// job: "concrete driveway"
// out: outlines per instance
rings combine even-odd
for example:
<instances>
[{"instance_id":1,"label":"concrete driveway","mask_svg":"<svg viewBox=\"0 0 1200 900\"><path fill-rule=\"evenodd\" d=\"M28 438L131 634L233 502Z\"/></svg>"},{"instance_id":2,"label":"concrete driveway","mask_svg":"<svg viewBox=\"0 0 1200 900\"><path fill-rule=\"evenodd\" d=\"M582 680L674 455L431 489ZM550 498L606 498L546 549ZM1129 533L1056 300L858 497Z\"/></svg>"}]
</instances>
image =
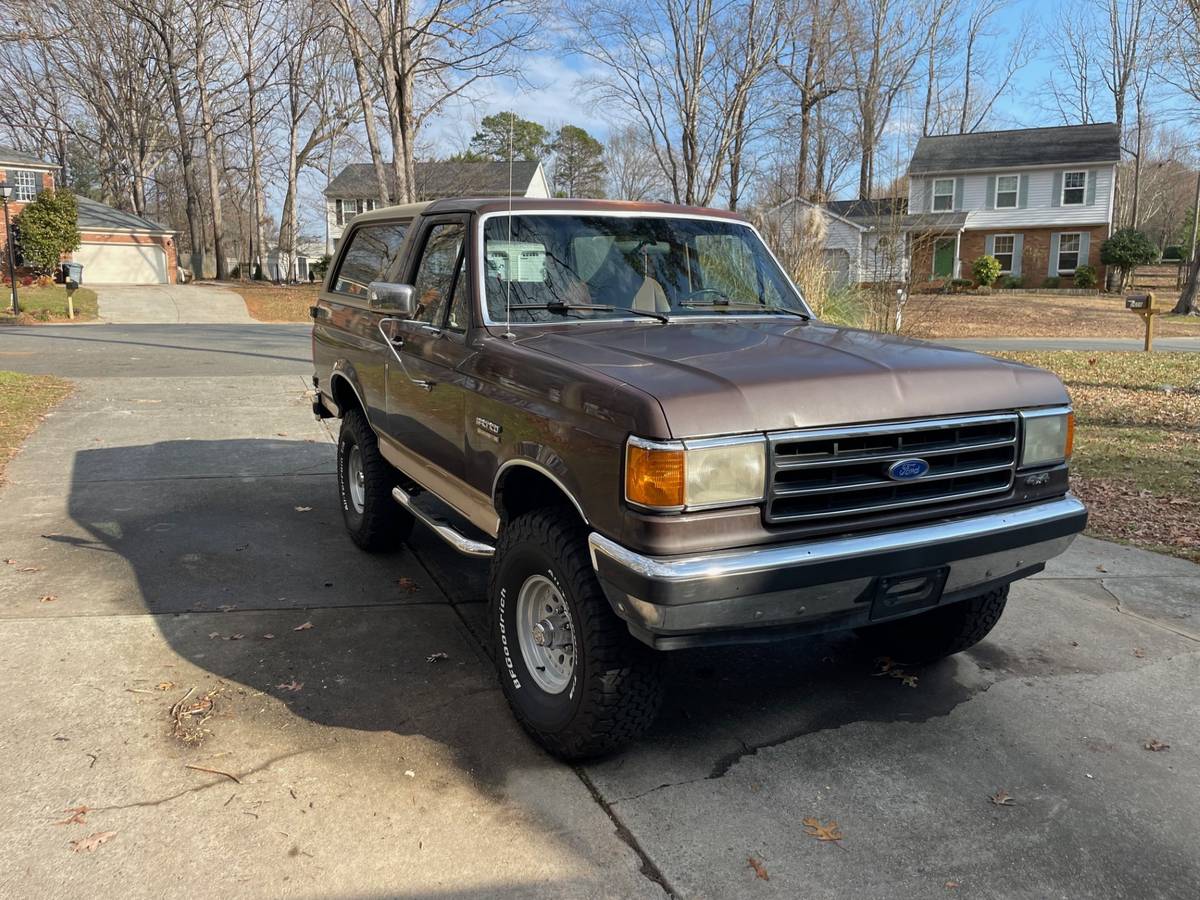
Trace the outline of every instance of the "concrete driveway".
<instances>
[{"instance_id":1,"label":"concrete driveway","mask_svg":"<svg viewBox=\"0 0 1200 900\"><path fill-rule=\"evenodd\" d=\"M204 284L180 285L98 285L93 288L98 294L99 317L108 323L126 325L155 324L248 324L253 322L240 295L222 287Z\"/></svg>"},{"instance_id":2,"label":"concrete driveway","mask_svg":"<svg viewBox=\"0 0 1200 900\"><path fill-rule=\"evenodd\" d=\"M395 555L364 556L341 534L330 432L309 415L299 331L221 327L34 328L0 335L0 367L39 370L57 358L79 387L12 461L0 499L0 611L0 759L0 895L543 897L1196 897L1200 880L1200 566L1089 539L1014 592L1007 614L987 642L960 657L917 671L916 687L883 676L853 636L681 653L670 658L667 710L648 738L619 757L569 768L543 755L510 720L483 641L484 573L423 534ZM822 843L804 834L804 818L839 822L842 842ZM71 852L71 840L116 832L92 852ZM1014 804L991 803L1002 790Z\"/></svg>"}]
</instances>

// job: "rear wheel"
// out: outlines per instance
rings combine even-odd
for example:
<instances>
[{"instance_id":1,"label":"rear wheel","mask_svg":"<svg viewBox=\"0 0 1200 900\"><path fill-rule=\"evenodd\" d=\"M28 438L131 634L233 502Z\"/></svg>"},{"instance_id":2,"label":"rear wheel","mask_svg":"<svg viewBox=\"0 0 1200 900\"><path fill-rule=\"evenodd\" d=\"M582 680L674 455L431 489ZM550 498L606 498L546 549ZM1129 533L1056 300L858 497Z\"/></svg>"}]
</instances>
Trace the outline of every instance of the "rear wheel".
<instances>
[{"instance_id":1,"label":"rear wheel","mask_svg":"<svg viewBox=\"0 0 1200 900\"><path fill-rule=\"evenodd\" d=\"M376 437L363 414L355 408L344 414L339 434L337 459L339 495L345 524L351 539L362 549L373 552L391 549L408 538L413 524L412 516L400 507L392 496L392 490L399 482L398 472L388 464L379 451Z\"/></svg>"},{"instance_id":2,"label":"rear wheel","mask_svg":"<svg viewBox=\"0 0 1200 900\"><path fill-rule=\"evenodd\" d=\"M519 722L545 748L563 759L580 759L608 753L640 736L655 719L661 702L661 660L659 655L630 636L624 624L612 611L593 572L580 525L571 511L545 508L521 515L507 524L499 540L490 575L489 594L498 670L505 695Z\"/></svg>"},{"instance_id":3,"label":"rear wheel","mask_svg":"<svg viewBox=\"0 0 1200 900\"><path fill-rule=\"evenodd\" d=\"M859 634L871 643L874 649L903 663L918 664L931 662L970 648L985 638L998 622L1005 608L1009 590L1007 585L985 594L895 621L882 623L861 629Z\"/></svg>"}]
</instances>

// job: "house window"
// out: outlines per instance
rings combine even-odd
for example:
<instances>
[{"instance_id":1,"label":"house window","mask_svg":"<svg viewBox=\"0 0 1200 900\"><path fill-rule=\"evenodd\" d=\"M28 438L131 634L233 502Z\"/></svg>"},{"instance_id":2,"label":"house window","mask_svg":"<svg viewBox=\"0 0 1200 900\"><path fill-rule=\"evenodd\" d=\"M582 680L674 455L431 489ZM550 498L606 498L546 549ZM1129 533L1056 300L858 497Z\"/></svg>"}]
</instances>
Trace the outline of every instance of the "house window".
<instances>
[{"instance_id":1,"label":"house window","mask_svg":"<svg viewBox=\"0 0 1200 900\"><path fill-rule=\"evenodd\" d=\"M38 178L38 172L19 170L14 172L13 199L18 202L28 202L34 200L37 194Z\"/></svg>"},{"instance_id":2,"label":"house window","mask_svg":"<svg viewBox=\"0 0 1200 900\"><path fill-rule=\"evenodd\" d=\"M1059 244L1058 267L1060 273L1069 273L1074 272L1078 264L1081 239L1081 233L1065 233L1060 235Z\"/></svg>"},{"instance_id":3,"label":"house window","mask_svg":"<svg viewBox=\"0 0 1200 900\"><path fill-rule=\"evenodd\" d=\"M995 208L999 209L1006 208L1017 208L1018 201L1019 175L1008 175L996 177L996 191L994 201Z\"/></svg>"},{"instance_id":4,"label":"house window","mask_svg":"<svg viewBox=\"0 0 1200 900\"><path fill-rule=\"evenodd\" d=\"M932 211L950 211L954 209L954 190L955 182L953 178L947 179L935 179L933 183L932 196Z\"/></svg>"},{"instance_id":5,"label":"house window","mask_svg":"<svg viewBox=\"0 0 1200 900\"><path fill-rule=\"evenodd\" d=\"M993 239L993 257L998 260L1001 266L1001 272L1006 274L1012 272L1015 239L1015 235L996 235Z\"/></svg>"},{"instance_id":6,"label":"house window","mask_svg":"<svg viewBox=\"0 0 1200 900\"><path fill-rule=\"evenodd\" d=\"M1063 185L1061 201L1061 205L1082 205L1085 201L1085 192L1087 180L1087 171L1069 171L1063 173Z\"/></svg>"}]
</instances>

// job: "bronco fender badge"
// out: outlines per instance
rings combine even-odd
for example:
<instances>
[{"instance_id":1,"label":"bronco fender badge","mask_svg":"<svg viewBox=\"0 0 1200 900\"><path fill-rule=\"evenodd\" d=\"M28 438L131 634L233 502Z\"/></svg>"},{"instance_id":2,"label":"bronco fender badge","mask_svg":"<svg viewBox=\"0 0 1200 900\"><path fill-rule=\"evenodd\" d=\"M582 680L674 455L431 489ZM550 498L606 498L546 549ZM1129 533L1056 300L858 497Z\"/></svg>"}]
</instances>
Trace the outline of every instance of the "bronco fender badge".
<instances>
[{"instance_id":1,"label":"bronco fender badge","mask_svg":"<svg viewBox=\"0 0 1200 900\"><path fill-rule=\"evenodd\" d=\"M914 480L927 474L931 467L926 460L918 458L909 458L894 462L887 467L886 473L890 479L898 481Z\"/></svg>"}]
</instances>

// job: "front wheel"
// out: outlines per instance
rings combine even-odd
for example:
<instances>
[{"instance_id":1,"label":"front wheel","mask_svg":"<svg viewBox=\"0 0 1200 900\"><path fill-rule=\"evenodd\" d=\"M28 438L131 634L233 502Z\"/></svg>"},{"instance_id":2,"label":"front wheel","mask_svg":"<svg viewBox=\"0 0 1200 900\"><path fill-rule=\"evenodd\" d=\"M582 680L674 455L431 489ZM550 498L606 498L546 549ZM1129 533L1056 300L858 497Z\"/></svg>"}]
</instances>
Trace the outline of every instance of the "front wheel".
<instances>
[{"instance_id":1,"label":"front wheel","mask_svg":"<svg viewBox=\"0 0 1200 900\"><path fill-rule=\"evenodd\" d=\"M606 754L639 737L655 720L661 701L661 662L658 654L635 640L611 609L594 574L578 520L567 510L549 509L531 511L509 522L501 535L491 569L489 589L497 664L504 693L520 724L549 751L563 759L580 759Z\"/></svg>"},{"instance_id":2,"label":"front wheel","mask_svg":"<svg viewBox=\"0 0 1200 900\"><path fill-rule=\"evenodd\" d=\"M877 650L903 663L918 664L932 662L970 648L985 638L998 622L1006 606L1009 589L1007 585L987 593L892 622L884 622L861 629L860 634Z\"/></svg>"}]
</instances>

